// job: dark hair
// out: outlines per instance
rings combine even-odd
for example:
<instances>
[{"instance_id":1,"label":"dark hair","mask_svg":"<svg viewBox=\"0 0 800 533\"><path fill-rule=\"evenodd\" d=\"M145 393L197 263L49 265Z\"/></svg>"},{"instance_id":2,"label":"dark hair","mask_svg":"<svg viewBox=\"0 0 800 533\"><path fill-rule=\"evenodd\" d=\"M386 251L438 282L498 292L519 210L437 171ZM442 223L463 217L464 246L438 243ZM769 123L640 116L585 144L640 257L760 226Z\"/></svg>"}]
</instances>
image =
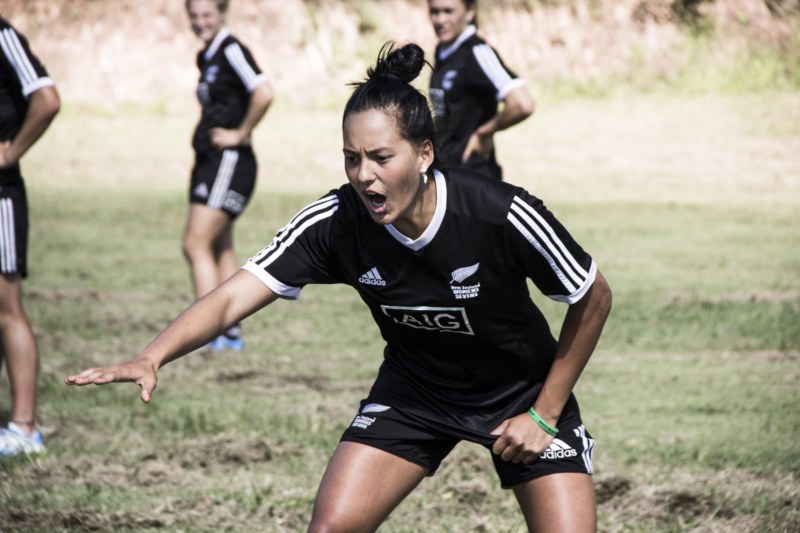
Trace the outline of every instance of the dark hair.
<instances>
[{"instance_id":1,"label":"dark hair","mask_svg":"<svg viewBox=\"0 0 800 533\"><path fill-rule=\"evenodd\" d=\"M425 60L423 49L413 42L396 49L393 42L387 42L381 47L375 67L368 68L366 81L350 83L354 89L344 108L343 121L352 113L373 110L380 110L392 115L396 119L401 136L406 140L418 146L429 140L434 146L434 164L438 163L434 122L427 98L409 83L418 77L423 67L430 64Z\"/></svg>"},{"instance_id":2,"label":"dark hair","mask_svg":"<svg viewBox=\"0 0 800 533\"><path fill-rule=\"evenodd\" d=\"M463 4L467 10L474 9L475 13L471 24L477 27L478 25L478 13L477 15L478 7L478 0L461 0ZM430 4L430 1L427 2Z\"/></svg>"},{"instance_id":3,"label":"dark hair","mask_svg":"<svg viewBox=\"0 0 800 533\"><path fill-rule=\"evenodd\" d=\"M228 8L229 0L216 0L215 3L217 8L220 13L226 13ZM187 12L190 7L191 3L195 0L186 0L185 5Z\"/></svg>"},{"instance_id":4,"label":"dark hair","mask_svg":"<svg viewBox=\"0 0 800 533\"><path fill-rule=\"evenodd\" d=\"M475 13L472 21L472 25L478 27L478 6L477 4L478 0L462 0L467 10L474 9Z\"/></svg>"}]
</instances>

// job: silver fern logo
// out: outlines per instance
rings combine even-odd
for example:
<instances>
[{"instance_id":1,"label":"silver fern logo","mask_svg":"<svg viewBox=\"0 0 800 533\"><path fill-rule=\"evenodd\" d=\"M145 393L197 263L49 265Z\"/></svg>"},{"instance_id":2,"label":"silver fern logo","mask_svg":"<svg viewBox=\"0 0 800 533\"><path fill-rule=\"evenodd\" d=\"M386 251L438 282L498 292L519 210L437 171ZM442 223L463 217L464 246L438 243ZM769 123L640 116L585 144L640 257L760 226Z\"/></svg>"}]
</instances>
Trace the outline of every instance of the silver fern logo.
<instances>
[{"instance_id":1,"label":"silver fern logo","mask_svg":"<svg viewBox=\"0 0 800 533\"><path fill-rule=\"evenodd\" d=\"M452 279L451 284L456 283L462 283L466 279L476 273L479 267L479 263L469 266L460 268L456 270L451 273Z\"/></svg>"},{"instance_id":2,"label":"silver fern logo","mask_svg":"<svg viewBox=\"0 0 800 533\"><path fill-rule=\"evenodd\" d=\"M450 286L456 299L468 299L477 297L479 294L480 286L480 282L470 285L463 285L463 282L472 276L479 270L480 263L476 263L473 265L454 270L451 274L452 278Z\"/></svg>"}]
</instances>

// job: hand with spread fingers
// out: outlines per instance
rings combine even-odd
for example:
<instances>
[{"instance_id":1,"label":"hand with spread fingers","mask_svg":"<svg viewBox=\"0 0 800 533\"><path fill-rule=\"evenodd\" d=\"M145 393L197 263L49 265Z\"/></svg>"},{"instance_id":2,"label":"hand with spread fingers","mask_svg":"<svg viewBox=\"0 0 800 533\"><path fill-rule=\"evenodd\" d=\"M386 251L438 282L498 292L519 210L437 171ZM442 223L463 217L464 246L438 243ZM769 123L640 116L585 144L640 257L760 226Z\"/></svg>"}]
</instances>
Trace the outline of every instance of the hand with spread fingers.
<instances>
[{"instance_id":1,"label":"hand with spread fingers","mask_svg":"<svg viewBox=\"0 0 800 533\"><path fill-rule=\"evenodd\" d=\"M141 400L148 404L157 385L157 368L148 360L142 357L137 357L129 362L105 367L90 368L75 375L68 376L65 380L66 384L82 386L91 384L100 385L116 382L132 382L138 384L141 388Z\"/></svg>"}]
</instances>

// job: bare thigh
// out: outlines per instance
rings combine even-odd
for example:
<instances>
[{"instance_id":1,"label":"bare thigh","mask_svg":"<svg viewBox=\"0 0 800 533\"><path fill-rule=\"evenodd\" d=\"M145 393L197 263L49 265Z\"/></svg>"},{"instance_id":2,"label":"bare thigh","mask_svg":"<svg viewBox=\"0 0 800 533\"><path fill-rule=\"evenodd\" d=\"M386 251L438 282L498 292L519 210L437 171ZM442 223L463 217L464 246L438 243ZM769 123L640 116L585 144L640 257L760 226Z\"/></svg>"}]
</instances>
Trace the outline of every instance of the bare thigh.
<instances>
[{"instance_id":1,"label":"bare thigh","mask_svg":"<svg viewBox=\"0 0 800 533\"><path fill-rule=\"evenodd\" d=\"M586 474L576 473L561 473L544 476L513 487L514 492L523 513L530 532L567 533L594 533L597 529L597 514L595 494L592 477Z\"/></svg>"},{"instance_id":2,"label":"bare thigh","mask_svg":"<svg viewBox=\"0 0 800 533\"><path fill-rule=\"evenodd\" d=\"M363 444L345 441L339 444L329 463L320 485L315 503L309 532L331 532L338 531L351 533L375 531L394 509L425 477L427 470L421 466L389 453Z\"/></svg>"}]
</instances>

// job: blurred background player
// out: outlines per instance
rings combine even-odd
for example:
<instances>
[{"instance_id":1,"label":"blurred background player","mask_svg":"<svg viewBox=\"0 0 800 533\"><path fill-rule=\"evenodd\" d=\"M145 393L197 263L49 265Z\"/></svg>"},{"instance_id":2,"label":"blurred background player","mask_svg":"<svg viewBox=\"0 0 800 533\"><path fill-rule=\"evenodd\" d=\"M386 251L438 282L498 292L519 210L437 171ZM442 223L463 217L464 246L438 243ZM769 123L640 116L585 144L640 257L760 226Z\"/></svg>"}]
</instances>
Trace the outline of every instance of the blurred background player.
<instances>
[{"instance_id":1,"label":"blurred background player","mask_svg":"<svg viewBox=\"0 0 800 533\"><path fill-rule=\"evenodd\" d=\"M6 20L0 17L0 363L5 360L11 393L11 408L8 427L0 430L0 456L10 456L22 453L40 453L45 451L41 433L36 426L36 391L39 367L39 354L31 326L22 304L21 279L27 276L28 209L25 189L19 163L20 159L45 131L60 108L60 99L54 83L39 60L31 51L26 38L15 30Z\"/></svg>"},{"instance_id":2,"label":"blurred background player","mask_svg":"<svg viewBox=\"0 0 800 533\"><path fill-rule=\"evenodd\" d=\"M502 169L496 160L493 137L495 132L511 127L532 115L535 109L535 101L528 91L523 80L506 67L494 49L477 34L477 0L429 0L429 16L438 40L435 55L435 66L431 77L429 93L435 116L441 155L448 167L462 167L471 169L498 180L502 180Z\"/></svg>"},{"instance_id":3,"label":"blurred background player","mask_svg":"<svg viewBox=\"0 0 800 533\"><path fill-rule=\"evenodd\" d=\"M273 89L266 75L260 71L250 52L225 26L225 16L228 6L228 0L187 0L186 6L192 30L206 45L197 55L200 78L197 93L202 109L201 118L192 140L195 158L190 187L190 207L182 245L184 254L189 261L196 299L202 297L239 269L233 250L233 222L242 212L253 192L257 173L256 158L251 146L251 133L265 114L273 99ZM208 345L213 351L228 348L239 351L244 347L240 328L237 323Z\"/></svg>"}]
</instances>

